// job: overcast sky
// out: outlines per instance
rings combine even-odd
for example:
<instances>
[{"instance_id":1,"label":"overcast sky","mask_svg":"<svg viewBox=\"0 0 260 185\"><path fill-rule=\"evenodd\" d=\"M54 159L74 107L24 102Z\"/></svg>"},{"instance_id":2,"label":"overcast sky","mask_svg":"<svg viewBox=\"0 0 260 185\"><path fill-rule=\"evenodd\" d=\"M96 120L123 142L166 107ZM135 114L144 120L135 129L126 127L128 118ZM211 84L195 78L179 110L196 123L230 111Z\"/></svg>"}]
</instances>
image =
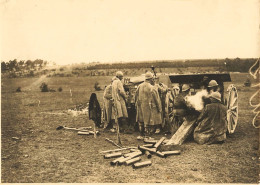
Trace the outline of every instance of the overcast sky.
<instances>
[{"instance_id":1,"label":"overcast sky","mask_svg":"<svg viewBox=\"0 0 260 185\"><path fill-rule=\"evenodd\" d=\"M37 58L63 64L98 61L102 62L125 61L162 60L211 58L260 57L259 30L259 0L0 0L1 21L0 38L0 60L7 61L17 58L18 60L37 59Z\"/></svg>"}]
</instances>

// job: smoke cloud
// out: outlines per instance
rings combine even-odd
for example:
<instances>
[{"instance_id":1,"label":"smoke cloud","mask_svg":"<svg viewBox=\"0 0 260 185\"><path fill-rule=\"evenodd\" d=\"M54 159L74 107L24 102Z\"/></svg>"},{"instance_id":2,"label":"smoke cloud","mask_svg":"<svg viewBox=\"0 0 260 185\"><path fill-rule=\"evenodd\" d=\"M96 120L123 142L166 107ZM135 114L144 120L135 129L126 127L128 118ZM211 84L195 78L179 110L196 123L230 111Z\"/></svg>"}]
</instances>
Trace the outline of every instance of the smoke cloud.
<instances>
[{"instance_id":1,"label":"smoke cloud","mask_svg":"<svg viewBox=\"0 0 260 185\"><path fill-rule=\"evenodd\" d=\"M195 110L200 111L202 110L204 106L202 105L204 105L203 98L204 97L208 96L208 94L207 90L203 90L198 92L194 95L192 96L186 96L186 101L188 105L189 106L194 108Z\"/></svg>"}]
</instances>

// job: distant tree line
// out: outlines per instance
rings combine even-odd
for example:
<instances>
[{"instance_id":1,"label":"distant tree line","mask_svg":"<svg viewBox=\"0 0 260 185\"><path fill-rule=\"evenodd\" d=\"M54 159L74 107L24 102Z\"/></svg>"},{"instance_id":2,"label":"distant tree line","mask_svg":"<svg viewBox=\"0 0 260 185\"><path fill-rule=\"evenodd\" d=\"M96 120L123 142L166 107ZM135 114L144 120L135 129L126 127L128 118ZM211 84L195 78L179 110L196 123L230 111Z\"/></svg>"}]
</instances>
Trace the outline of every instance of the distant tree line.
<instances>
[{"instance_id":1,"label":"distant tree line","mask_svg":"<svg viewBox=\"0 0 260 185\"><path fill-rule=\"evenodd\" d=\"M242 59L238 58L232 59L227 58L225 59L210 59L196 60L174 61L152 61L138 62L132 63L134 62L118 63L111 63L107 64L97 63L93 65L87 67L88 70L110 69L124 69L143 68L151 68L149 67L154 66L157 68L177 68L198 67L216 67L220 68L224 71L237 72L247 72L256 60L255 58Z\"/></svg>"},{"instance_id":2,"label":"distant tree line","mask_svg":"<svg viewBox=\"0 0 260 185\"><path fill-rule=\"evenodd\" d=\"M26 60L28 61L22 60L19 61L16 59L12 60L7 61L9 62L2 61L1 64L1 71L2 73L7 72L15 72L27 70L32 70L39 69L39 70L46 66L48 63L49 62L39 59L37 59L33 61L31 60Z\"/></svg>"}]
</instances>

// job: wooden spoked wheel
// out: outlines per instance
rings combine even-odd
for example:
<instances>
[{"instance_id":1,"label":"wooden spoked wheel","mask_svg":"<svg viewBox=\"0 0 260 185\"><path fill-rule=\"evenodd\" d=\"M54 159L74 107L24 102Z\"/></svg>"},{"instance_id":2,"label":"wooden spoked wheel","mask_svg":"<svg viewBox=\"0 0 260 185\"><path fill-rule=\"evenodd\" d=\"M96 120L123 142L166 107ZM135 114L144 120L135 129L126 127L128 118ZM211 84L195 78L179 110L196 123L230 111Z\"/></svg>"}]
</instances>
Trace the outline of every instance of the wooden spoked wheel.
<instances>
[{"instance_id":1,"label":"wooden spoked wheel","mask_svg":"<svg viewBox=\"0 0 260 185\"><path fill-rule=\"evenodd\" d=\"M232 84L230 85L229 86L227 90L228 91L227 102L227 109L228 107L227 114L227 121L228 133L230 134L234 133L235 130L237 125L238 119L238 95L236 87Z\"/></svg>"}]
</instances>

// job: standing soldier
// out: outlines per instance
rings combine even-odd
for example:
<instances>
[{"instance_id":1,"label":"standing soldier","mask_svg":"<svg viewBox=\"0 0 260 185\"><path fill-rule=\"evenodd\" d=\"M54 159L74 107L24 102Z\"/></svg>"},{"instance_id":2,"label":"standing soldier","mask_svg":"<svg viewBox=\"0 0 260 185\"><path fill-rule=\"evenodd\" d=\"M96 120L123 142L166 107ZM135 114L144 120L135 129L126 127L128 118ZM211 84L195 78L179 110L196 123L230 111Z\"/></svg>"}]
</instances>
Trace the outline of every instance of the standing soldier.
<instances>
[{"instance_id":1,"label":"standing soldier","mask_svg":"<svg viewBox=\"0 0 260 185\"><path fill-rule=\"evenodd\" d=\"M121 81L123 78L123 74L121 71L117 71L116 73L116 77L113 82L112 85L112 97L115 108L115 114L118 121L120 127L119 127L121 131L126 130L127 124L128 112L127 114L126 101L125 103L127 96L126 98L126 93L123 87L123 85Z\"/></svg>"},{"instance_id":2,"label":"standing soldier","mask_svg":"<svg viewBox=\"0 0 260 185\"><path fill-rule=\"evenodd\" d=\"M156 87L159 94L162 110L161 115L162 113L161 117L164 118L165 118L165 104L166 96L168 88L166 85L160 82L159 81L159 77L157 76L155 76L155 84L154 86ZM161 132L161 127L164 126L165 120L163 119L161 123L158 126L157 124L157 128L155 132L157 134Z\"/></svg>"},{"instance_id":3,"label":"standing soldier","mask_svg":"<svg viewBox=\"0 0 260 185\"><path fill-rule=\"evenodd\" d=\"M160 129L162 124L162 104L160 96L159 97L158 87L154 86L153 86L152 90L151 105L151 112L150 127L149 133L154 131L156 129L155 133L157 134L160 133Z\"/></svg>"},{"instance_id":4,"label":"standing soldier","mask_svg":"<svg viewBox=\"0 0 260 185\"><path fill-rule=\"evenodd\" d=\"M138 122L139 126L140 136L137 137L137 139L143 139L143 138L145 134L149 134L149 129L151 114L151 106L150 102L152 95L152 90L153 86L151 85L153 82L153 76L151 72L147 72L145 75L145 81L141 84L138 87L135 95L136 115L136 122Z\"/></svg>"},{"instance_id":5,"label":"standing soldier","mask_svg":"<svg viewBox=\"0 0 260 185\"><path fill-rule=\"evenodd\" d=\"M114 121L115 121L114 112L112 108L112 102L113 104L112 97L112 83L115 78L116 77L113 77L110 84L105 88L103 97L104 105L103 112L104 122L104 129L111 128L112 126L111 132L115 132L115 128Z\"/></svg>"}]
</instances>

